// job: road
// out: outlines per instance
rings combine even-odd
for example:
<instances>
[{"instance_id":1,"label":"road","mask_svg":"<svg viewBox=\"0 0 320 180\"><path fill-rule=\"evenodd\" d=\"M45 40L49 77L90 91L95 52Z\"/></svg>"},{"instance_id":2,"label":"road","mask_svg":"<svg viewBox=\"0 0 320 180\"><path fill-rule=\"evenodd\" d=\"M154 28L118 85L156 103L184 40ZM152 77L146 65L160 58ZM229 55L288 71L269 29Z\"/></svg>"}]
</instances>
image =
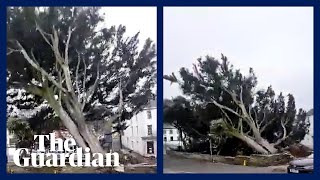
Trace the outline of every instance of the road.
<instances>
[{"instance_id":1,"label":"road","mask_svg":"<svg viewBox=\"0 0 320 180\"><path fill-rule=\"evenodd\" d=\"M164 173L285 173L283 172L274 172L274 167L251 167L245 166L233 165L218 163L214 163L202 161L191 159L187 159L173 156L165 155L164 156Z\"/></svg>"}]
</instances>

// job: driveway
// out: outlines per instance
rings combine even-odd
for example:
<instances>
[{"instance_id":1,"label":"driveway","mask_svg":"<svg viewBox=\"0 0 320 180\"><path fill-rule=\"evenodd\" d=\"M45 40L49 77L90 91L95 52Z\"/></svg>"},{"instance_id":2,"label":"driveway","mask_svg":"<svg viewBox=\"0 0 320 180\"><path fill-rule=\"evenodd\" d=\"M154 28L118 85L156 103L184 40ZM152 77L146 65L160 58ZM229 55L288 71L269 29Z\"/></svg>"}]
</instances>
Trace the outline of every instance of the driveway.
<instances>
[{"instance_id":1,"label":"driveway","mask_svg":"<svg viewBox=\"0 0 320 180\"><path fill-rule=\"evenodd\" d=\"M251 167L247 166L233 165L218 163L214 163L203 161L196 160L192 159L187 159L174 156L164 155L164 173L260 173L258 174L265 173L286 173L284 172L274 172L277 170L279 171L280 168L282 170L286 167Z\"/></svg>"}]
</instances>

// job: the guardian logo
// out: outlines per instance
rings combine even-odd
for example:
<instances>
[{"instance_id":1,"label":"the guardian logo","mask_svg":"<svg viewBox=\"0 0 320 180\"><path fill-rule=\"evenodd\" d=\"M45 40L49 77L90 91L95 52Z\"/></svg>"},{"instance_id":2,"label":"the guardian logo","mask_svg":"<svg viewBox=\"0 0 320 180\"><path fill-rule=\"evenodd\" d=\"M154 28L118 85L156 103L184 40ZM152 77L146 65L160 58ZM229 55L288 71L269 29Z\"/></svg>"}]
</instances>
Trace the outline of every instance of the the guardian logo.
<instances>
[{"instance_id":1,"label":"the guardian logo","mask_svg":"<svg viewBox=\"0 0 320 180\"><path fill-rule=\"evenodd\" d=\"M119 154L115 152L111 152L103 154L101 153L91 153L89 148L82 148L76 147L76 143L74 139L68 139L64 141L61 139L56 139L54 133L50 133L50 135L34 135L34 140L38 139L39 144L39 148L34 152L29 149L25 148L20 148L15 151L13 158L15 164L20 167L45 167L63 167L67 165L74 167L114 167L119 166ZM45 137L50 141L50 148L48 149L45 148Z\"/></svg>"}]
</instances>

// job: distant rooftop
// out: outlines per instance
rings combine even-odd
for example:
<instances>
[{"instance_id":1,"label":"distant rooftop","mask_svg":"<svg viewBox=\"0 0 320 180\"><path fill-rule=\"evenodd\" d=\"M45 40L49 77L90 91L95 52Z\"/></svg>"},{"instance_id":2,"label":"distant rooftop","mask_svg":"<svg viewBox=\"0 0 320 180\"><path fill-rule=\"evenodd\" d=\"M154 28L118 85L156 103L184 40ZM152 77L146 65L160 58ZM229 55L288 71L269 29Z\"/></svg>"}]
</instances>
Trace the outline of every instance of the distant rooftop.
<instances>
[{"instance_id":1,"label":"distant rooftop","mask_svg":"<svg viewBox=\"0 0 320 180\"><path fill-rule=\"evenodd\" d=\"M307 116L313 116L314 114L314 109L312 109L307 112Z\"/></svg>"},{"instance_id":2,"label":"distant rooftop","mask_svg":"<svg viewBox=\"0 0 320 180\"><path fill-rule=\"evenodd\" d=\"M150 98L148 103L143 107L146 109L153 108L157 108L157 97L155 96L151 98Z\"/></svg>"},{"instance_id":3,"label":"distant rooftop","mask_svg":"<svg viewBox=\"0 0 320 180\"><path fill-rule=\"evenodd\" d=\"M163 125L163 129L174 129L175 127L168 123L164 123Z\"/></svg>"}]
</instances>

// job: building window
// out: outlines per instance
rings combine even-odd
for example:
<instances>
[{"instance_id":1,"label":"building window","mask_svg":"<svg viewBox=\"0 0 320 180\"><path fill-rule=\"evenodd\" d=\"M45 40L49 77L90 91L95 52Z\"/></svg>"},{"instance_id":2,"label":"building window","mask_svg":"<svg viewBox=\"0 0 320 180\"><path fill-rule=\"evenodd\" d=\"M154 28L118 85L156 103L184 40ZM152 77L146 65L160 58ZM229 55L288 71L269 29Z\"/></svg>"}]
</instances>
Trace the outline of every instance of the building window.
<instances>
[{"instance_id":1,"label":"building window","mask_svg":"<svg viewBox=\"0 0 320 180\"><path fill-rule=\"evenodd\" d=\"M147 118L150 119L152 118L151 111L152 110L147 110Z\"/></svg>"},{"instance_id":2,"label":"building window","mask_svg":"<svg viewBox=\"0 0 320 180\"><path fill-rule=\"evenodd\" d=\"M166 142L167 141L167 137L164 137L164 141Z\"/></svg>"},{"instance_id":3,"label":"building window","mask_svg":"<svg viewBox=\"0 0 320 180\"><path fill-rule=\"evenodd\" d=\"M170 133L171 134L173 134L173 130L171 128Z\"/></svg>"},{"instance_id":4,"label":"building window","mask_svg":"<svg viewBox=\"0 0 320 180\"><path fill-rule=\"evenodd\" d=\"M147 154L154 154L154 142L152 141L147 141Z\"/></svg>"},{"instance_id":5,"label":"building window","mask_svg":"<svg viewBox=\"0 0 320 180\"><path fill-rule=\"evenodd\" d=\"M166 134L166 130L163 130L163 134Z\"/></svg>"},{"instance_id":6,"label":"building window","mask_svg":"<svg viewBox=\"0 0 320 180\"><path fill-rule=\"evenodd\" d=\"M148 125L147 127L148 131L148 135L152 135L152 125Z\"/></svg>"},{"instance_id":7,"label":"building window","mask_svg":"<svg viewBox=\"0 0 320 180\"><path fill-rule=\"evenodd\" d=\"M173 141L173 136L171 136L170 139L170 141Z\"/></svg>"}]
</instances>

